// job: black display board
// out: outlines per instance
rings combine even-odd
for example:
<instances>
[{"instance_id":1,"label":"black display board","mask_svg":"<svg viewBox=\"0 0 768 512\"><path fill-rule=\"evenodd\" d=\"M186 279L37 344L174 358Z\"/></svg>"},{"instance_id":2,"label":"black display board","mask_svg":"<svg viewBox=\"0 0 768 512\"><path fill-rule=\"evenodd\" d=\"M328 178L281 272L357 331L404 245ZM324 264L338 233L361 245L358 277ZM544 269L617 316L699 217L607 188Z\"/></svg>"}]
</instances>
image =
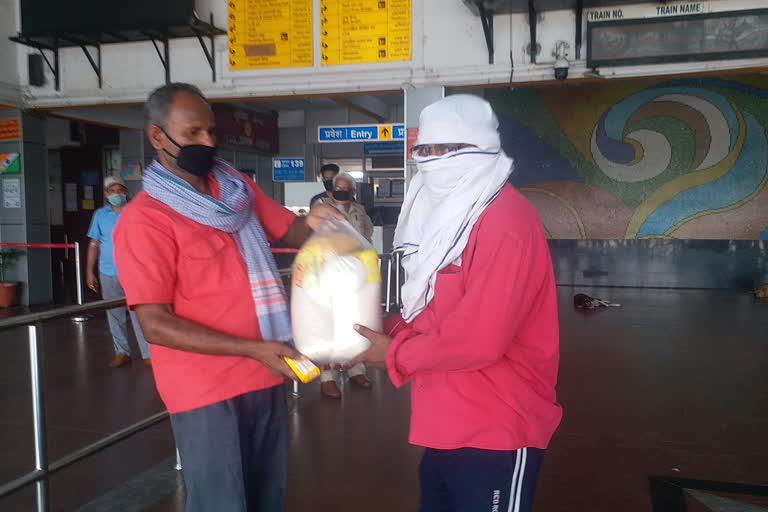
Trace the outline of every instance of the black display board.
<instances>
[{"instance_id":1,"label":"black display board","mask_svg":"<svg viewBox=\"0 0 768 512\"><path fill-rule=\"evenodd\" d=\"M768 55L768 9L759 9L663 18L630 19L589 23L587 31L587 67L631 65L760 57Z\"/></svg>"},{"instance_id":2,"label":"black display board","mask_svg":"<svg viewBox=\"0 0 768 512\"><path fill-rule=\"evenodd\" d=\"M172 26L184 26L189 25L194 9L194 0L21 0L22 34L28 37L53 34L64 34L68 33L81 34L126 30L161 29Z\"/></svg>"}]
</instances>

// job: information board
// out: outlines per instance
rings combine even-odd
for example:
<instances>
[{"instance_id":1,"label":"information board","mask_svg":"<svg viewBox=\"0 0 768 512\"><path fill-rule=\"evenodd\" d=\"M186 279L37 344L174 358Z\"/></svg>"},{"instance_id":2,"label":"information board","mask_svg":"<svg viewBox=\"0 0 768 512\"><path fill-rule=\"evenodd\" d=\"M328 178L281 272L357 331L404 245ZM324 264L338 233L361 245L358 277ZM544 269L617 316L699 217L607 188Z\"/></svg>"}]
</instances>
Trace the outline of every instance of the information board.
<instances>
[{"instance_id":1,"label":"information board","mask_svg":"<svg viewBox=\"0 0 768 512\"><path fill-rule=\"evenodd\" d=\"M0 141L16 140L21 138L21 126L19 118L12 118L8 119L0 120Z\"/></svg>"},{"instance_id":2,"label":"information board","mask_svg":"<svg viewBox=\"0 0 768 512\"><path fill-rule=\"evenodd\" d=\"M321 44L321 65L327 65L372 63L411 60L411 0L320 0Z\"/></svg>"},{"instance_id":3,"label":"information board","mask_svg":"<svg viewBox=\"0 0 768 512\"><path fill-rule=\"evenodd\" d=\"M404 143L395 141L396 142L368 142L364 143L364 154L369 156L388 155L405 155L405 148Z\"/></svg>"},{"instance_id":4,"label":"information board","mask_svg":"<svg viewBox=\"0 0 768 512\"><path fill-rule=\"evenodd\" d=\"M227 0L228 6L229 70L240 70L313 66L312 0Z\"/></svg>"},{"instance_id":5,"label":"information board","mask_svg":"<svg viewBox=\"0 0 768 512\"><path fill-rule=\"evenodd\" d=\"M303 182L305 178L305 158L273 158L273 181L278 182Z\"/></svg>"}]
</instances>

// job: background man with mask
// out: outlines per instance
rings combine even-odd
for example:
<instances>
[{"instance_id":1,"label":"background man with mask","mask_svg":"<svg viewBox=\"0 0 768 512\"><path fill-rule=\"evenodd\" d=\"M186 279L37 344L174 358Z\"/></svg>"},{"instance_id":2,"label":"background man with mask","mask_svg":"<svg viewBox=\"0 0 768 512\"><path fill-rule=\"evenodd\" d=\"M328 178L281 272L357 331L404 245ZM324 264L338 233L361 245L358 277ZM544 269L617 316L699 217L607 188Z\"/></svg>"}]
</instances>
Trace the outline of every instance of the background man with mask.
<instances>
[{"instance_id":1,"label":"background man with mask","mask_svg":"<svg viewBox=\"0 0 768 512\"><path fill-rule=\"evenodd\" d=\"M97 294L101 291L103 299L113 299L123 297L124 293L119 281L117 269L114 262L112 235L120 214L127 203L128 190L122 178L107 177L104 182L104 195L107 205L95 211L87 235L90 239L87 257L86 278L87 286ZM120 367L131 361L125 308L121 307L106 311L115 351L115 357L109 366ZM132 322L142 358L146 364L151 365L149 350L135 313L129 312ZM99 275L98 279L95 270L97 260Z\"/></svg>"},{"instance_id":2,"label":"background man with mask","mask_svg":"<svg viewBox=\"0 0 768 512\"><path fill-rule=\"evenodd\" d=\"M394 385L401 386L411 379L412 416L409 442L426 447L420 467L421 512L467 512L481 510L530 510L544 452L562 416L555 392L559 355L556 290L547 242L536 209L507 182L513 164L501 148L497 119L489 104L478 96L458 95L441 99L421 112L418 138L412 152L418 169L408 189L395 233L395 248L404 252L402 260L406 278L402 289L403 313L387 321L384 335L357 325L358 331L372 341L372 347L352 361L386 368Z\"/></svg>"},{"instance_id":3,"label":"background man with mask","mask_svg":"<svg viewBox=\"0 0 768 512\"><path fill-rule=\"evenodd\" d=\"M115 232L116 259L129 306L135 309L151 347L156 386L168 410L184 470L187 498L186 511L275 511L284 509L288 450L288 430L283 377L296 378L283 357L301 357L291 346L292 335L286 295L267 242L279 240L286 246L298 248L315 228L328 217L341 218L341 213L326 205L315 206L306 217L299 218L265 195L252 181L215 156L216 144L214 116L210 106L198 88L188 84L169 84L153 91L145 104L146 133L158 156L144 171L144 189L125 210Z\"/></svg>"},{"instance_id":4,"label":"background man with mask","mask_svg":"<svg viewBox=\"0 0 768 512\"><path fill-rule=\"evenodd\" d=\"M310 201L310 208L317 201L324 198L330 198L332 194L334 185L334 179L340 170L338 165L333 163L329 163L322 166L320 170L320 176L325 189L324 191L312 197Z\"/></svg>"},{"instance_id":5,"label":"background man with mask","mask_svg":"<svg viewBox=\"0 0 768 512\"><path fill-rule=\"evenodd\" d=\"M333 177L332 197L324 197L319 200L322 204L327 204L336 208L344 214L346 218L359 234L370 242L373 234L373 224L364 207L354 201L356 188L356 183L354 177L348 173L341 173ZM337 384L339 373L338 368L322 368L321 377L321 393L325 396L331 398L341 398L341 392ZM365 374L366 370L364 363L360 363L348 369L347 374L351 383L362 388L370 388L372 384Z\"/></svg>"},{"instance_id":6,"label":"background man with mask","mask_svg":"<svg viewBox=\"0 0 768 512\"><path fill-rule=\"evenodd\" d=\"M373 234L373 224L370 218L367 214L364 206L355 202L356 188L356 182L354 178L351 174L345 172L336 175L333 179L330 196L319 199L322 204L327 204L336 208L345 215L347 219L357 232L370 242Z\"/></svg>"}]
</instances>

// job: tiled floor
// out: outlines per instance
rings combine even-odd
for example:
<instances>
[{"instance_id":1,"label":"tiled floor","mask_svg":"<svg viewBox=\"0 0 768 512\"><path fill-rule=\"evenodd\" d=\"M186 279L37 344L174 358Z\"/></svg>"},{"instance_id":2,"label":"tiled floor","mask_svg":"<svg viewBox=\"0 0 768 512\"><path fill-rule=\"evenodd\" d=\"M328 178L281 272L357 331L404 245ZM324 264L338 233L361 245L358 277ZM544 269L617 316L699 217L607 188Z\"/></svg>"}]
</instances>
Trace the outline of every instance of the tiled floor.
<instances>
[{"instance_id":1,"label":"tiled floor","mask_svg":"<svg viewBox=\"0 0 768 512\"><path fill-rule=\"evenodd\" d=\"M749 295L722 291L607 289L573 289L561 286L561 367L558 393L566 413L544 461L535 508L537 512L574 511L651 511L647 477L652 474L768 485L768 304L756 304ZM372 391L346 388L343 401L320 400L317 384L303 387L303 397L291 405L292 446L287 497L288 512L365 510L372 512L416 510L418 499L416 471L421 449L406 444L409 403L407 391L394 389L382 373L371 372L376 384ZM55 321L46 330L48 436L50 456L54 459L162 409L149 368L137 363L115 370L106 367L112 354L105 320L99 314L85 324ZM50 480L51 511L144 510L159 512L183 510L183 486L179 475L172 469L173 443L167 420L127 440L54 475ZM0 333L0 483L15 478L32 469L33 451L26 331ZM623 307L589 314L573 310L570 299L576 290L621 303ZM33 486L0 501L0 511L34 511Z\"/></svg>"}]
</instances>

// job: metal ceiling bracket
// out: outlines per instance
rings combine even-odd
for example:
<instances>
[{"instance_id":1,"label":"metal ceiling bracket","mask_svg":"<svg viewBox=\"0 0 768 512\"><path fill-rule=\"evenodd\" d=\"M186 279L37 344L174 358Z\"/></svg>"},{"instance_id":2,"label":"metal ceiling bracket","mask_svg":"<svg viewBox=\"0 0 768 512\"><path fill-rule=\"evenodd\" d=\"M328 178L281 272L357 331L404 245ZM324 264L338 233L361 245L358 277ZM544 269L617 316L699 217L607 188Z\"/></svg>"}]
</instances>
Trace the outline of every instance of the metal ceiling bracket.
<instances>
[{"instance_id":1,"label":"metal ceiling bracket","mask_svg":"<svg viewBox=\"0 0 768 512\"><path fill-rule=\"evenodd\" d=\"M54 44L52 45L43 44L25 37L21 35L9 37L9 40L23 45L32 47L39 51L46 64L54 77L55 90L60 90L59 50L58 45L58 39L54 38ZM45 53L45 49L53 52L53 62L52 64Z\"/></svg>"},{"instance_id":2,"label":"metal ceiling bracket","mask_svg":"<svg viewBox=\"0 0 768 512\"><path fill-rule=\"evenodd\" d=\"M85 44L81 44L81 48L88 60L97 76L98 80L98 87L102 89L102 59L101 44L95 44L97 52L97 58L96 62Z\"/></svg>"},{"instance_id":3,"label":"metal ceiling bracket","mask_svg":"<svg viewBox=\"0 0 768 512\"><path fill-rule=\"evenodd\" d=\"M210 14L210 24L203 22L195 16L187 24L169 26L162 29L154 28L150 29L130 28L92 33L71 33L49 32L29 36L22 34L10 37L9 40L34 48L40 52L54 76L56 91L60 90L60 82L61 74L59 52L60 48L81 48L98 78L100 89L103 83L101 46L106 44L121 43L130 43L152 40L165 71L166 83L170 82L170 62L169 43L171 39L191 37L197 37L201 45L211 69L213 81L216 81L216 62L214 40L216 35L225 35L226 31L213 25L214 14ZM49 59L44 50L53 51L53 64ZM158 45L158 41L163 43L164 47L162 53ZM204 41L204 37L209 39L210 45ZM95 47L96 55L89 47Z\"/></svg>"},{"instance_id":4,"label":"metal ceiling bracket","mask_svg":"<svg viewBox=\"0 0 768 512\"><path fill-rule=\"evenodd\" d=\"M485 7L483 0L476 0L476 4L478 8L481 21L488 51L489 64L494 64L494 31L493 18L494 20L493 12Z\"/></svg>"},{"instance_id":5,"label":"metal ceiling bracket","mask_svg":"<svg viewBox=\"0 0 768 512\"><path fill-rule=\"evenodd\" d=\"M576 24L575 47L575 57L577 61L581 59L583 20L583 0L577 0L576 5Z\"/></svg>"},{"instance_id":6,"label":"metal ceiling bracket","mask_svg":"<svg viewBox=\"0 0 768 512\"><path fill-rule=\"evenodd\" d=\"M537 28L536 24L537 22L537 15L535 5L535 0L528 0L529 26L530 24L530 46L531 50L530 54L531 58L531 63L536 65L536 56L537 52L535 50L537 47L537 36L536 32Z\"/></svg>"},{"instance_id":7,"label":"metal ceiling bracket","mask_svg":"<svg viewBox=\"0 0 768 512\"><path fill-rule=\"evenodd\" d=\"M212 12L210 15L210 28L207 33L196 29L195 30L198 39L200 43L206 58L211 68L212 74L212 81L216 82L215 54L214 47L214 38L215 34L214 29L214 17ZM203 40L203 36L208 36L210 43L210 51Z\"/></svg>"},{"instance_id":8,"label":"metal ceiling bracket","mask_svg":"<svg viewBox=\"0 0 768 512\"><path fill-rule=\"evenodd\" d=\"M45 53L43 47L38 46L37 48L47 65L50 70L54 76L55 90L60 90L59 67L59 61L58 48L49 49L54 52L54 64L52 65Z\"/></svg>"},{"instance_id":9,"label":"metal ceiling bracket","mask_svg":"<svg viewBox=\"0 0 768 512\"><path fill-rule=\"evenodd\" d=\"M101 43L97 40L95 41L89 38L70 34L61 34L60 38L80 47L85 55L91 66L97 76L99 88L102 88L102 70ZM96 48L97 53L96 60L88 49L88 45Z\"/></svg>"},{"instance_id":10,"label":"metal ceiling bracket","mask_svg":"<svg viewBox=\"0 0 768 512\"><path fill-rule=\"evenodd\" d=\"M159 40L163 45L163 52L161 53L157 43L158 40L154 38L151 39L162 65L163 65L165 72L165 83L168 84L170 83L170 63L169 44L169 40L165 37Z\"/></svg>"}]
</instances>

